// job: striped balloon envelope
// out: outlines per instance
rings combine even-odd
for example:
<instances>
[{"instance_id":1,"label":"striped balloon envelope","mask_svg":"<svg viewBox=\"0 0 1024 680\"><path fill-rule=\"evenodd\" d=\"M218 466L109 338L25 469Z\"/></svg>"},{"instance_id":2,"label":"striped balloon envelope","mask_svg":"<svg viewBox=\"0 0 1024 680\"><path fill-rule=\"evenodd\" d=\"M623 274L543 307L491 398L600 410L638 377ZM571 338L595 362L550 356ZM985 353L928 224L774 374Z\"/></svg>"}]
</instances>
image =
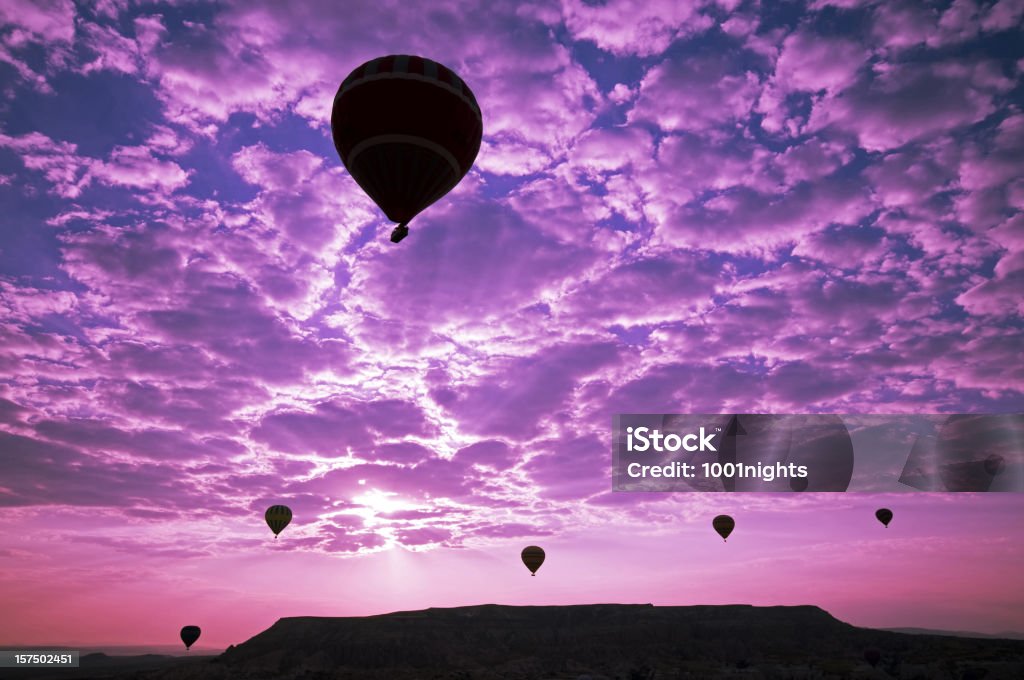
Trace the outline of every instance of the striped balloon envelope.
<instances>
[{"instance_id":1,"label":"striped balloon envelope","mask_svg":"<svg viewBox=\"0 0 1024 680\"><path fill-rule=\"evenodd\" d=\"M281 505L274 505L267 509L265 516L266 522L276 536L289 524L292 518L292 512L287 506Z\"/></svg>"},{"instance_id":2,"label":"striped balloon envelope","mask_svg":"<svg viewBox=\"0 0 1024 680\"><path fill-rule=\"evenodd\" d=\"M390 55L368 61L352 71L341 84L334 99L331 121L333 141L343 163L353 178L391 221L399 223L390 239L397 243L408 234L408 222L454 188L469 171L478 153L482 138L482 114L472 91L452 70L427 58L409 55Z\"/></svg>"}]
</instances>

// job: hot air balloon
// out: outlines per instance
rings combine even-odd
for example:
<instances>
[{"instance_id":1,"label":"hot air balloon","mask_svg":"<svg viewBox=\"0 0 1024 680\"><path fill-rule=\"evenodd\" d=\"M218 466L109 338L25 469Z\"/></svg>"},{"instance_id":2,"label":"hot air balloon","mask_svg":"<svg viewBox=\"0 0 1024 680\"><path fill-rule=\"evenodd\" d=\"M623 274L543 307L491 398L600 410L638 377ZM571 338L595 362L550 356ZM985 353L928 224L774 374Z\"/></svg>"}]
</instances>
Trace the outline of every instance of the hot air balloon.
<instances>
[{"instance_id":1,"label":"hot air balloon","mask_svg":"<svg viewBox=\"0 0 1024 680\"><path fill-rule=\"evenodd\" d=\"M893 515L892 511L886 508L881 508L876 511L875 516L886 528L892 519Z\"/></svg>"},{"instance_id":2,"label":"hot air balloon","mask_svg":"<svg viewBox=\"0 0 1024 680\"><path fill-rule=\"evenodd\" d=\"M522 550L521 557L524 564L531 572L534 577L536 573L543 563L545 559L545 554L544 550L536 546L529 546Z\"/></svg>"},{"instance_id":3,"label":"hot air balloon","mask_svg":"<svg viewBox=\"0 0 1024 680\"><path fill-rule=\"evenodd\" d=\"M881 656L880 652L876 649L871 648L864 651L864 658L873 668L877 665L880 660Z\"/></svg>"},{"instance_id":4,"label":"hot air balloon","mask_svg":"<svg viewBox=\"0 0 1024 680\"><path fill-rule=\"evenodd\" d=\"M182 628L180 632L180 636L185 645L187 650L197 641L201 633L201 629L197 626L190 625Z\"/></svg>"},{"instance_id":5,"label":"hot air balloon","mask_svg":"<svg viewBox=\"0 0 1024 680\"><path fill-rule=\"evenodd\" d=\"M808 488L808 479L805 477L792 477L789 483L792 490L796 492L802 492Z\"/></svg>"},{"instance_id":6,"label":"hot air balloon","mask_svg":"<svg viewBox=\"0 0 1024 680\"><path fill-rule=\"evenodd\" d=\"M289 524L292 518L292 512L287 506L281 505L276 505L269 507L265 514L265 518L266 522L275 535L275 539L280 532Z\"/></svg>"},{"instance_id":7,"label":"hot air balloon","mask_svg":"<svg viewBox=\"0 0 1024 680\"><path fill-rule=\"evenodd\" d=\"M397 243L408 234L408 223L418 214L453 189L470 169L478 153L482 138L482 115L472 91L453 71L430 59L409 55L389 55L366 62L351 72L342 83L334 99L331 120L333 140L341 160L353 178L389 219L400 224L391 233L391 241Z\"/></svg>"},{"instance_id":8,"label":"hot air balloon","mask_svg":"<svg viewBox=\"0 0 1024 680\"><path fill-rule=\"evenodd\" d=\"M735 527L735 521L731 516L725 515L719 515L714 518L712 523L715 530L725 541Z\"/></svg>"}]
</instances>

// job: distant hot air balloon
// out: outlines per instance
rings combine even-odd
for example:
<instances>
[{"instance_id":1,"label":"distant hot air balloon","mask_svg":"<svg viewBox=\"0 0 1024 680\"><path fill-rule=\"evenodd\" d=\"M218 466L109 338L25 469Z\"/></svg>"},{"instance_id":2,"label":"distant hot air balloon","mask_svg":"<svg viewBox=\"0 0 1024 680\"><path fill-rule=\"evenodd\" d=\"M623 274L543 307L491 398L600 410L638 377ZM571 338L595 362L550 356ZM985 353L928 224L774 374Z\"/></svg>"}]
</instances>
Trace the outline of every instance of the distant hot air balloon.
<instances>
[{"instance_id":1,"label":"distant hot air balloon","mask_svg":"<svg viewBox=\"0 0 1024 680\"><path fill-rule=\"evenodd\" d=\"M180 632L180 636L185 645L187 650L197 641L200 636L201 632L200 628L197 626L190 625L182 628Z\"/></svg>"},{"instance_id":2,"label":"distant hot air balloon","mask_svg":"<svg viewBox=\"0 0 1024 680\"><path fill-rule=\"evenodd\" d=\"M292 512L287 506L281 505L276 505L269 507L265 514L265 518L266 522L275 535L275 539L280 532L289 524L292 518Z\"/></svg>"},{"instance_id":3,"label":"distant hot air balloon","mask_svg":"<svg viewBox=\"0 0 1024 680\"><path fill-rule=\"evenodd\" d=\"M521 556L523 563L531 572L534 576L545 560L545 553L542 548L535 546L529 546L522 550Z\"/></svg>"},{"instance_id":4,"label":"distant hot air balloon","mask_svg":"<svg viewBox=\"0 0 1024 680\"><path fill-rule=\"evenodd\" d=\"M876 511L875 515L878 520L887 528L888 524L889 524L893 517L893 512L886 508L881 508Z\"/></svg>"},{"instance_id":5,"label":"distant hot air balloon","mask_svg":"<svg viewBox=\"0 0 1024 680\"><path fill-rule=\"evenodd\" d=\"M789 483L792 490L796 492L802 492L808 488L808 479L805 477L792 477Z\"/></svg>"},{"instance_id":6,"label":"distant hot air balloon","mask_svg":"<svg viewBox=\"0 0 1024 680\"><path fill-rule=\"evenodd\" d=\"M371 60L358 67L344 79L334 99L331 121L334 144L343 163L353 178L389 219L400 224L391 233L391 241L398 243L408 234L408 223L418 214L453 189L469 171L478 153L482 137L482 118L480 108L470 88L450 69L425 57L406 55L390 55Z\"/></svg>"},{"instance_id":7,"label":"distant hot air balloon","mask_svg":"<svg viewBox=\"0 0 1024 680\"><path fill-rule=\"evenodd\" d=\"M731 516L725 515L719 515L714 518L712 523L715 530L725 541L735 527L735 521Z\"/></svg>"},{"instance_id":8,"label":"distant hot air balloon","mask_svg":"<svg viewBox=\"0 0 1024 680\"><path fill-rule=\"evenodd\" d=\"M880 660L881 656L880 652L876 649L871 648L864 651L864 658L873 668L877 665Z\"/></svg>"}]
</instances>

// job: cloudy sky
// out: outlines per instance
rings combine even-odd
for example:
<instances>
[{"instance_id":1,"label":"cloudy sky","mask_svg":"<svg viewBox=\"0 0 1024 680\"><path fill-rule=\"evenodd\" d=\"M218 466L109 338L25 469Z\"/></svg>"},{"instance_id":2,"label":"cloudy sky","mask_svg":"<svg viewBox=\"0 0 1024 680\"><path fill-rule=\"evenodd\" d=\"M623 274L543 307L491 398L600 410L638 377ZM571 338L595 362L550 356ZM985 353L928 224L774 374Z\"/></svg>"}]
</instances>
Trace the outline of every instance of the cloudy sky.
<instances>
[{"instance_id":1,"label":"cloudy sky","mask_svg":"<svg viewBox=\"0 0 1024 680\"><path fill-rule=\"evenodd\" d=\"M4 0L0 5L0 528L0 643L143 644L174 642L185 623L203 626L203 645L238 643L287 615L358 615L431 606L605 602L815 604L856 625L1024 630L1022 500L1016 494L762 495L611 494L611 420L614 413L845 412L1008 412L1024 408L1024 118L1022 0L931 2L816 1L808 5L741 0L501 2L295 1ZM389 52L422 54L455 69L474 91L484 114L484 141L474 168L457 189L416 219L405 242L387 242L391 226L347 174L330 143L329 114L334 91L353 67ZM296 519L275 542L261 516L275 502L291 505ZM549 561L532 579L517 557L529 543L546 547ZM709 527L718 512L735 515L738 527L726 545ZM872 517L879 504L897 513L887 530Z\"/></svg>"}]
</instances>

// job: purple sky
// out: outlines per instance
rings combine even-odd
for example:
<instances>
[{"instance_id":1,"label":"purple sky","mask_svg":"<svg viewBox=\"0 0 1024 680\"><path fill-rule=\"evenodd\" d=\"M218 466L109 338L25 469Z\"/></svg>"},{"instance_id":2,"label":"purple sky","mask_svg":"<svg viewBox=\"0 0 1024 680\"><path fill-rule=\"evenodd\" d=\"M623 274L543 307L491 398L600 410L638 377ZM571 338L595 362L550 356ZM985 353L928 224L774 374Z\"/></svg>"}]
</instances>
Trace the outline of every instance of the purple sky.
<instances>
[{"instance_id":1,"label":"purple sky","mask_svg":"<svg viewBox=\"0 0 1024 680\"><path fill-rule=\"evenodd\" d=\"M0 643L166 644L185 623L203 626L202 646L235 644L288 615L345 615L474 603L543 604L598 602L817 604L855 625L1024 631L1023 498L1005 494L786 495L610 494L611 418L620 412L1004 412L1024 409L1024 149L1022 0L941 3L819 0L807 6L740 1L450 2L251 0L213 4L138 0L4 0L0 5L0 565ZM390 53L419 53L455 69L476 93L484 115L484 141L474 169L451 194L420 216L400 246L387 241L391 226L341 167L328 134L331 100L340 81L363 60ZM261 515L275 502L291 505L296 518L275 542ZM528 543L545 546L549 560L532 579L517 557ZM722 511L737 517L737 530L725 545L709 524ZM888 530L873 519L880 504L897 513Z\"/></svg>"}]
</instances>

